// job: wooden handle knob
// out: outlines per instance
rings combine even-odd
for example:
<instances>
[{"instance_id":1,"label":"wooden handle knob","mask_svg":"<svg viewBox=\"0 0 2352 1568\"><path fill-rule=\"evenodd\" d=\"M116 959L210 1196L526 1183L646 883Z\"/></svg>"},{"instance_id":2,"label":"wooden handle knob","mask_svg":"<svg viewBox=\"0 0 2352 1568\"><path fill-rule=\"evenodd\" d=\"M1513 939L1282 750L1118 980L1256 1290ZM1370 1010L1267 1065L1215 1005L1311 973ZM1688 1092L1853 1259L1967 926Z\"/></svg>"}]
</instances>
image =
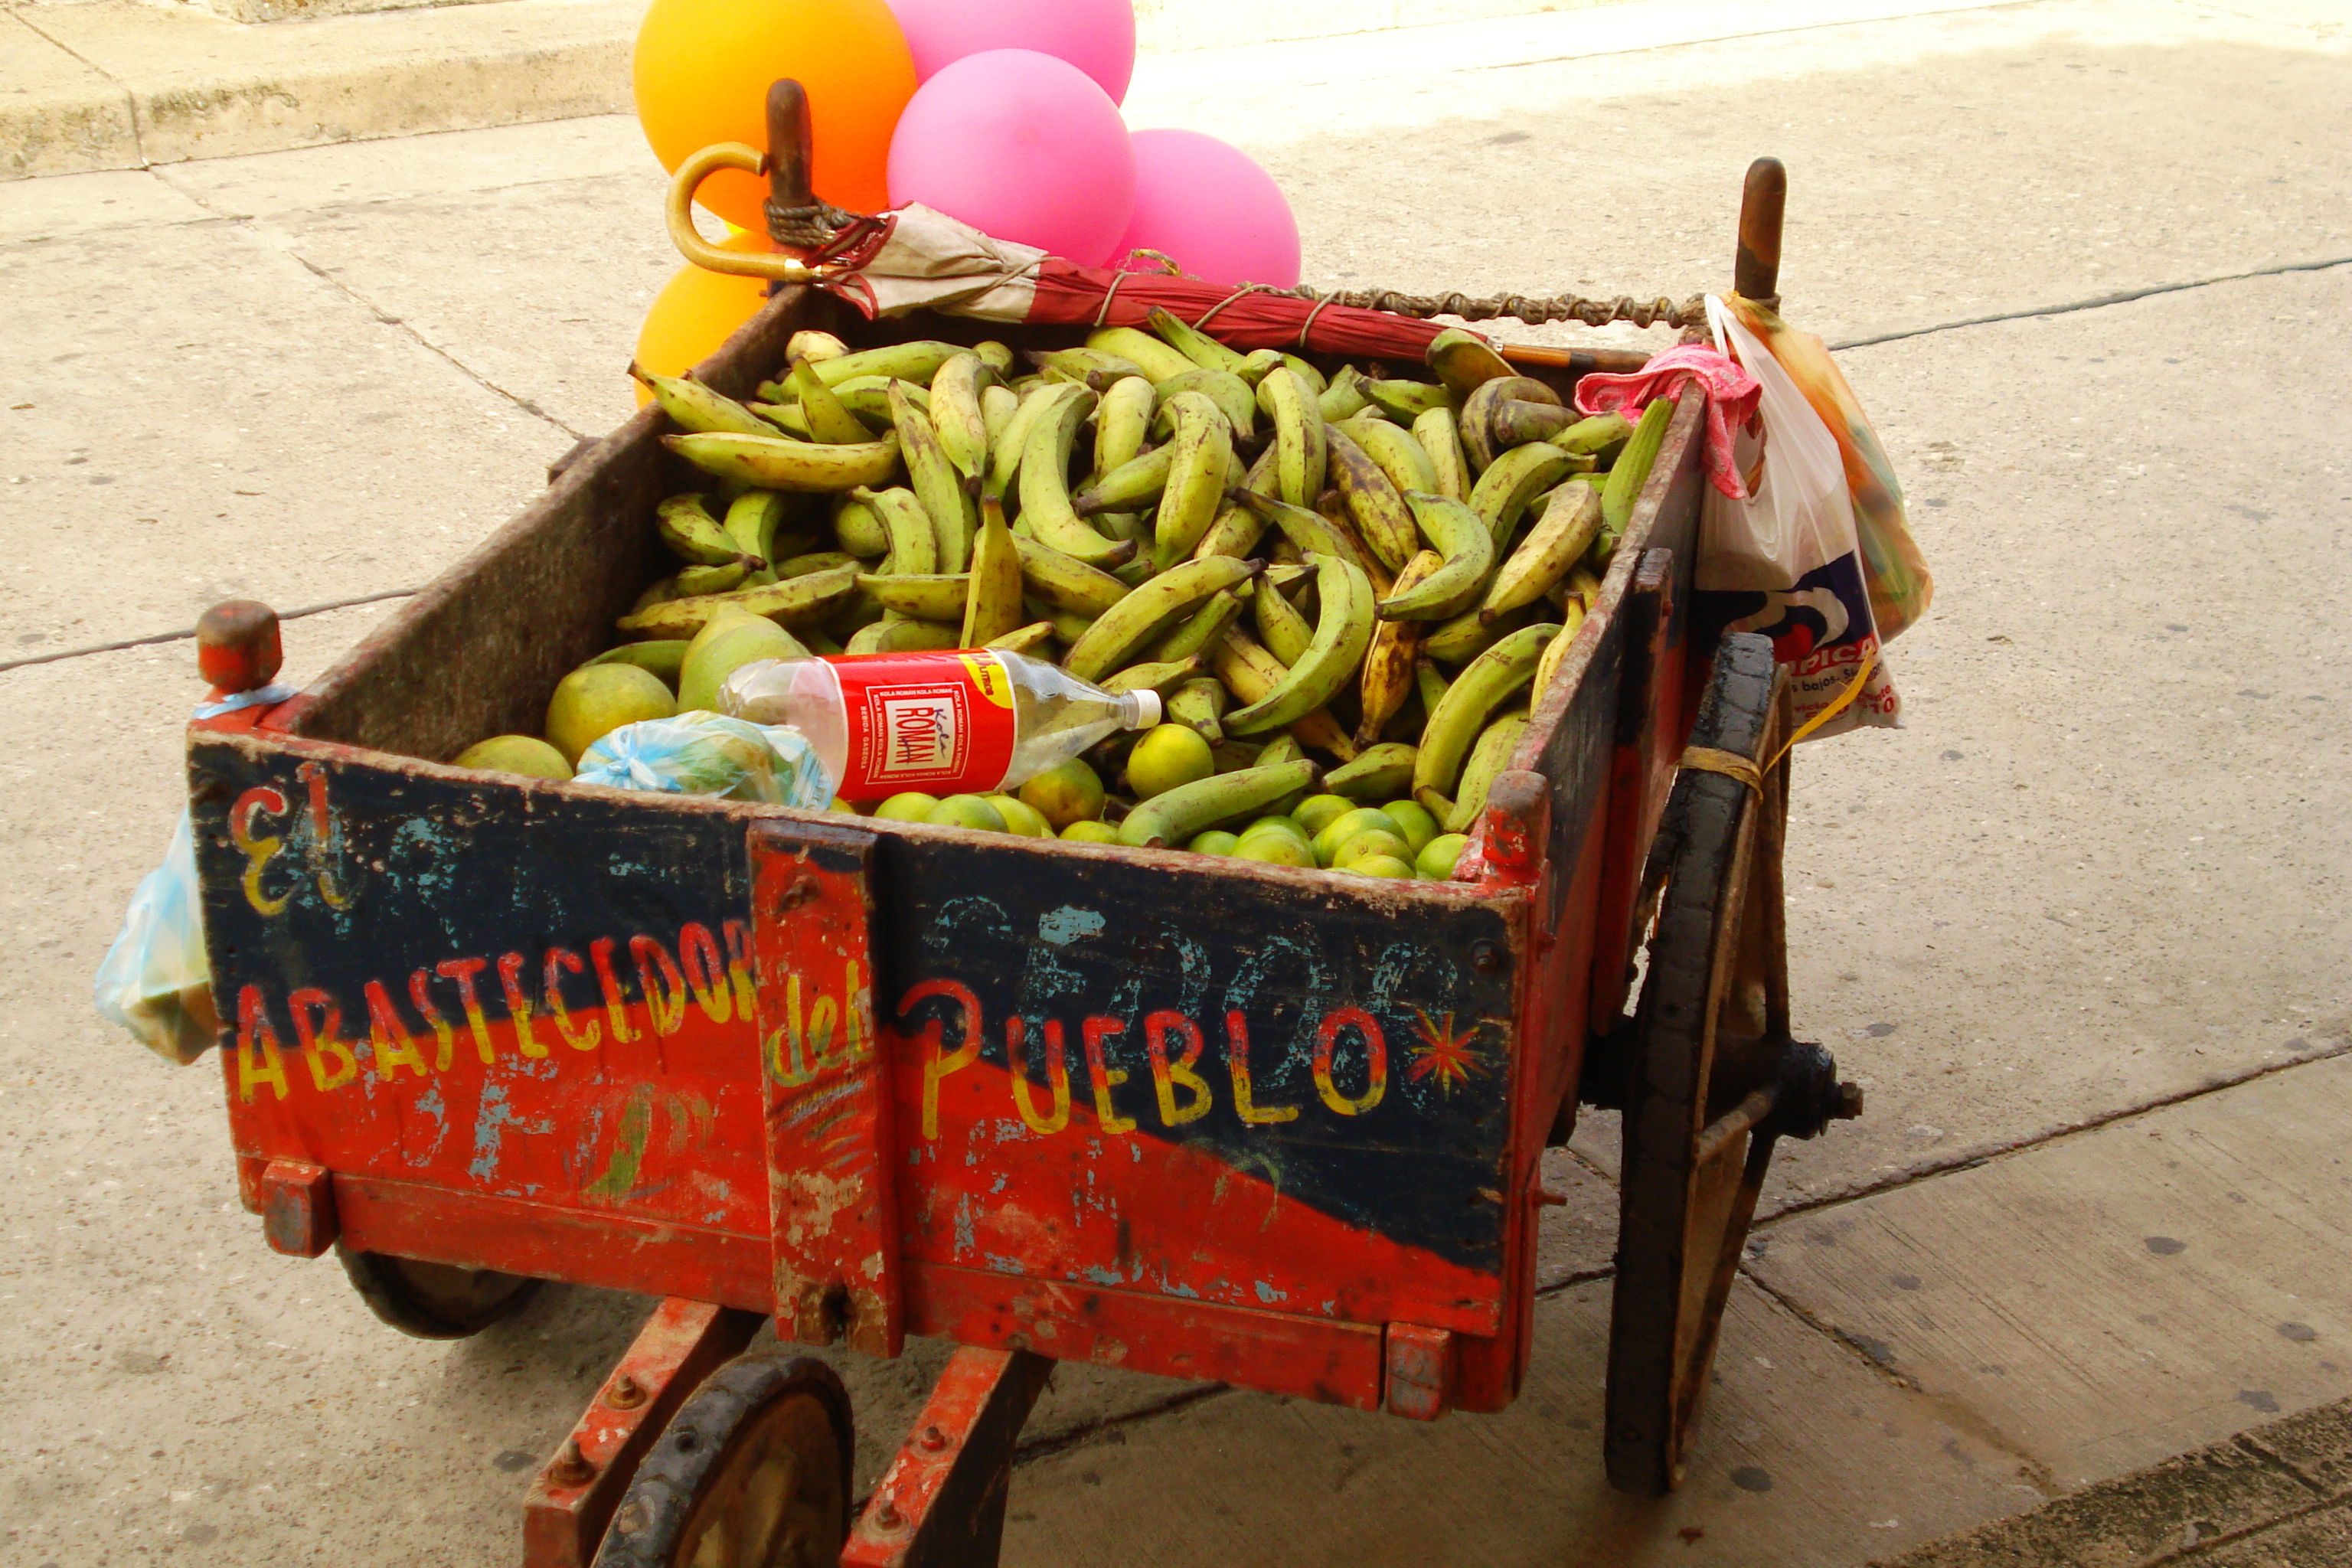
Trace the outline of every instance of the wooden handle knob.
<instances>
[{"instance_id":1,"label":"wooden handle knob","mask_svg":"<svg viewBox=\"0 0 2352 1568\"><path fill-rule=\"evenodd\" d=\"M811 119L805 89L794 79L778 79L769 88L765 107L769 142L767 152L772 200L780 208L788 209L809 206L814 202L810 164L812 143Z\"/></svg>"},{"instance_id":2,"label":"wooden handle knob","mask_svg":"<svg viewBox=\"0 0 2352 1568\"><path fill-rule=\"evenodd\" d=\"M1753 161L1745 177L1735 270L1735 290L1743 297L1777 308L1778 284L1787 179L1785 167L1777 158L1766 157Z\"/></svg>"},{"instance_id":3,"label":"wooden handle knob","mask_svg":"<svg viewBox=\"0 0 2352 1568\"><path fill-rule=\"evenodd\" d=\"M278 616L269 607L256 601L230 600L213 606L200 618L196 630L199 672L222 695L236 694L268 685L283 666Z\"/></svg>"}]
</instances>

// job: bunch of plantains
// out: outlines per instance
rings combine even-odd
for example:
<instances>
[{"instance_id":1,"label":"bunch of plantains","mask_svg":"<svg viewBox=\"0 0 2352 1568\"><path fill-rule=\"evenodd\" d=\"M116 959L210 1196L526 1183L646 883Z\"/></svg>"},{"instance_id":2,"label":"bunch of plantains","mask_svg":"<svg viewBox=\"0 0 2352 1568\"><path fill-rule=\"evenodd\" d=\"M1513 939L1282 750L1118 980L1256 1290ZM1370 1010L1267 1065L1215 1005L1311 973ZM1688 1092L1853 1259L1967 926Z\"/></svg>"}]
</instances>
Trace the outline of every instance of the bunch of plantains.
<instances>
[{"instance_id":1,"label":"bunch of plantains","mask_svg":"<svg viewBox=\"0 0 2352 1568\"><path fill-rule=\"evenodd\" d=\"M682 563L618 623L625 640L589 668L624 666L660 678L680 710L707 706L730 668L754 657L992 647L1044 658L1108 689L1160 691L1169 721L1139 738L1124 737L1006 797L890 800L877 814L1215 852L1390 876L1450 876L1465 839L1587 611L1659 449L1675 405L1659 399L1633 425L1615 414L1581 418L1470 332L1447 331L1428 347L1425 379L1321 370L1294 354L1237 352L1163 311L1148 331L1114 327L1021 363L1006 345L914 342L854 352L825 333L796 334L785 374L740 404L692 381L639 374L679 432L664 440L710 483L662 502L656 526Z\"/></svg>"}]
</instances>

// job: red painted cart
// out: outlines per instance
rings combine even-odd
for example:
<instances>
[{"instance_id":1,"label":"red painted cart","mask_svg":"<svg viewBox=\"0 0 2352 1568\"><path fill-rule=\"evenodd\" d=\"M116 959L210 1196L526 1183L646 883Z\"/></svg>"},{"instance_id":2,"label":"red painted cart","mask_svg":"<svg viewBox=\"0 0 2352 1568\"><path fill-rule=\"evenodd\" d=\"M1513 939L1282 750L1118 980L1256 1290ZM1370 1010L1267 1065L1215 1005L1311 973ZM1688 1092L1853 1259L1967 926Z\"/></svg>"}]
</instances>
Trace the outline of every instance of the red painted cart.
<instances>
[{"instance_id":1,"label":"red painted cart","mask_svg":"<svg viewBox=\"0 0 2352 1568\"><path fill-rule=\"evenodd\" d=\"M1622 1213L1609 1371L1607 1456L1618 1485L1658 1492L1678 1479L1733 1273L1774 1142L1860 1110L1823 1052L1790 1037L1780 876L1788 784L1775 665L1760 637L1699 638L1689 606L1704 421L1687 398L1581 633L1477 826L1486 870L1476 884L1383 882L1242 862L531 781L434 763L484 733L533 729L548 695L659 569L647 516L677 479L650 409L558 474L545 497L402 610L308 693L197 723L190 737L190 792L241 1190L280 1252L336 1251L376 1313L411 1333L454 1338L495 1321L543 1279L625 1289L666 1298L527 1499L530 1564L994 1563L1014 1438L1055 1359L1090 1361L1427 1418L1509 1405L1530 1356L1540 1157L1589 1102L1623 1110ZM848 1400L820 1362L740 1350L767 1316L782 1342L896 1355L909 1333L961 1345L913 1434L853 1521ZM869 323L813 290L785 289L701 371L722 392L747 393L803 326L866 342L984 334L953 317ZM257 606L223 606L204 629L205 672L224 691L260 687L277 668L276 621ZM1771 297L1779 247L1780 169L1751 170L1738 285ZM1508 357L1558 388L1637 357L1526 347ZM1024 328L1022 347L1076 341L1080 330Z\"/></svg>"}]
</instances>

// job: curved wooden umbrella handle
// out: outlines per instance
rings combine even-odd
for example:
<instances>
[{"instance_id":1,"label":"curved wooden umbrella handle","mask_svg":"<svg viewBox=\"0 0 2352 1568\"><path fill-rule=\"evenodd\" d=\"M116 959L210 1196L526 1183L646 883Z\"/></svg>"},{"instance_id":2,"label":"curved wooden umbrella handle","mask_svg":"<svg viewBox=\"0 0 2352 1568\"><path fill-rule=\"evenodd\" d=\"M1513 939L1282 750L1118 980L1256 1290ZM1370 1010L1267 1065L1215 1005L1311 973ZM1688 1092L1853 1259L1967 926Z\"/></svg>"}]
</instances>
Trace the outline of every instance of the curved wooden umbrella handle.
<instances>
[{"instance_id":1,"label":"curved wooden umbrella handle","mask_svg":"<svg viewBox=\"0 0 2352 1568\"><path fill-rule=\"evenodd\" d=\"M823 274L796 258L782 255L725 250L705 239L696 228L691 211L697 190L708 176L722 170L734 170L763 176L769 173L767 158L748 145L730 142L703 148L683 161L673 175L666 213L667 230L674 246L688 261L707 270L803 284L814 282Z\"/></svg>"}]
</instances>

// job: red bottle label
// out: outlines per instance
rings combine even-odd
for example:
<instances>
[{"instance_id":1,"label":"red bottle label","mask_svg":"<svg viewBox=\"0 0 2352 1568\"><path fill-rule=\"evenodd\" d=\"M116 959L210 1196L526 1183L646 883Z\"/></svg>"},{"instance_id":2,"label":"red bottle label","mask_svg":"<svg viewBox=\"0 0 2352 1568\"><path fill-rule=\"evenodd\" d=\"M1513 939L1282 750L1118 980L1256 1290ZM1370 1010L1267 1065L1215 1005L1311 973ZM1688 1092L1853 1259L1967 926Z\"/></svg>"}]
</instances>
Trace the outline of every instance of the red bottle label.
<instances>
[{"instance_id":1,"label":"red bottle label","mask_svg":"<svg viewBox=\"0 0 2352 1568\"><path fill-rule=\"evenodd\" d=\"M844 778L836 791L844 799L863 803L912 789L936 795L992 792L1003 783L1010 768L1016 736L1013 692L1006 670L996 655L986 651L840 656L827 658L840 682L847 731Z\"/></svg>"}]
</instances>

